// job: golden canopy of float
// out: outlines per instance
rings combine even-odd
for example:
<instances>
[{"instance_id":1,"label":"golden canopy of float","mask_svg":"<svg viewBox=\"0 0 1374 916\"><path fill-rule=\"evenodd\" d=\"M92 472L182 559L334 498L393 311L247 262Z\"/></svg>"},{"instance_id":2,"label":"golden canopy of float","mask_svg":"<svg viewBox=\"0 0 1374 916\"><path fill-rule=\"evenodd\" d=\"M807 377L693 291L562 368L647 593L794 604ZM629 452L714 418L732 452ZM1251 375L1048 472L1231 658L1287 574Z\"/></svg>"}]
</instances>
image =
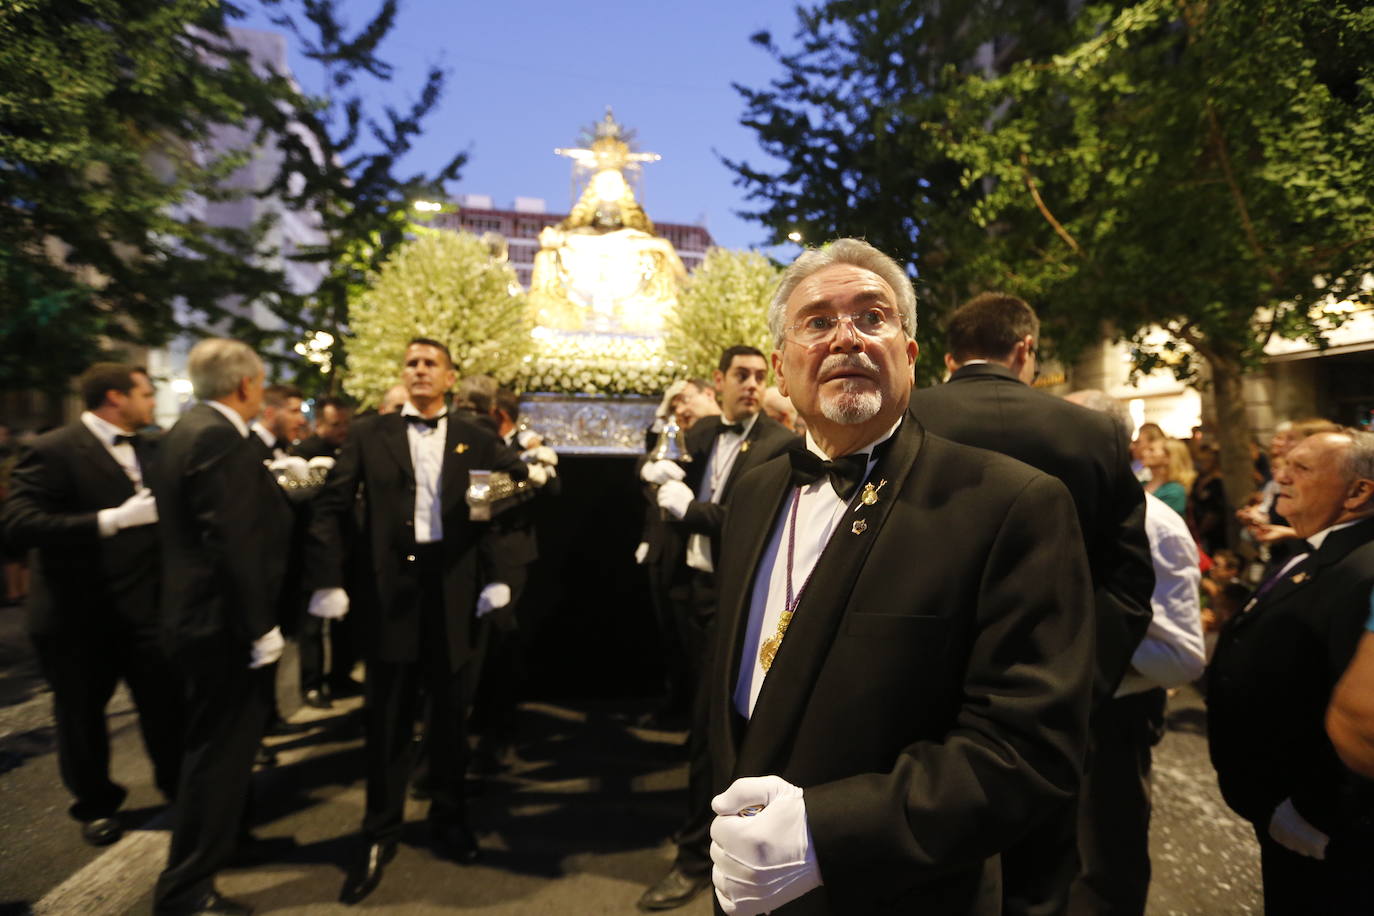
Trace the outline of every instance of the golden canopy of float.
<instances>
[{"instance_id":1,"label":"golden canopy of float","mask_svg":"<svg viewBox=\"0 0 1374 916\"><path fill-rule=\"evenodd\" d=\"M609 106L603 119L582 131L579 147L555 149L555 153L572 159L574 189L582 188L566 220L544 229L539 236L541 250L536 254L528 298L538 325L554 332L656 336L661 333L665 314L676 305L677 284L687 273L671 242L654 234L653 224L635 197L634 187L643 163L660 160L658 154L633 151L634 132L617 123Z\"/></svg>"}]
</instances>

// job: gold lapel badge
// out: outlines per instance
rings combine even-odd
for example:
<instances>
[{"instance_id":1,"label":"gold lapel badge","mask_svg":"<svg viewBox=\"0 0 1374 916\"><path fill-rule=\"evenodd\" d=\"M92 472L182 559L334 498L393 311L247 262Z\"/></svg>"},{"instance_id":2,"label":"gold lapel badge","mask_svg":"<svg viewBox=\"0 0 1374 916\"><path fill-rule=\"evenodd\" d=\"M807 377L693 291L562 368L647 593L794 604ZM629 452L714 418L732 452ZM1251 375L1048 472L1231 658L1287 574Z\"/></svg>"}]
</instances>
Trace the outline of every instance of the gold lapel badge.
<instances>
[{"instance_id":1,"label":"gold lapel badge","mask_svg":"<svg viewBox=\"0 0 1374 916\"><path fill-rule=\"evenodd\" d=\"M864 533L867 529L867 523L862 519L854 520L851 530L853 534L858 535Z\"/></svg>"},{"instance_id":2,"label":"gold lapel badge","mask_svg":"<svg viewBox=\"0 0 1374 916\"><path fill-rule=\"evenodd\" d=\"M1301 584L1310 578L1309 573L1304 571L1296 574L1289 580L1294 584Z\"/></svg>"},{"instance_id":3,"label":"gold lapel badge","mask_svg":"<svg viewBox=\"0 0 1374 916\"><path fill-rule=\"evenodd\" d=\"M466 452L470 447L465 443L459 442L455 447L454 452L458 454L462 454Z\"/></svg>"},{"instance_id":4,"label":"gold lapel badge","mask_svg":"<svg viewBox=\"0 0 1374 916\"><path fill-rule=\"evenodd\" d=\"M861 493L860 502L866 506L871 506L877 503L879 498L878 494L882 487L888 482L884 479L878 483L876 487L870 482L866 483Z\"/></svg>"},{"instance_id":5,"label":"gold lapel badge","mask_svg":"<svg viewBox=\"0 0 1374 916\"><path fill-rule=\"evenodd\" d=\"M749 440L745 440L740 446L740 452L743 453L750 451L751 443Z\"/></svg>"}]
</instances>

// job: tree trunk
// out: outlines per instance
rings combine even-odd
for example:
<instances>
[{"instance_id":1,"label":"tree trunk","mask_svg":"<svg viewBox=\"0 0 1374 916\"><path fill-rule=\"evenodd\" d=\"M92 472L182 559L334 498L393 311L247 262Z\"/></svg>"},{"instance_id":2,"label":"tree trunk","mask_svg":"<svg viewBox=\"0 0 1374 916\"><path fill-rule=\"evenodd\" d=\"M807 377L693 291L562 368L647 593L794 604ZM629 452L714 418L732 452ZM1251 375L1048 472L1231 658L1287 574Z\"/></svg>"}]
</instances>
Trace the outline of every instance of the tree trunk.
<instances>
[{"instance_id":1,"label":"tree trunk","mask_svg":"<svg viewBox=\"0 0 1374 916\"><path fill-rule=\"evenodd\" d=\"M1244 366L1240 361L1209 353L1206 358L1211 369L1211 378L1216 416L1216 438L1220 451L1220 461L1227 503L1230 510L1228 517L1228 544L1238 544L1238 524L1234 517L1234 510L1244 504L1256 487L1253 477L1253 464L1249 447L1251 436L1245 407L1243 387Z\"/></svg>"}]
</instances>

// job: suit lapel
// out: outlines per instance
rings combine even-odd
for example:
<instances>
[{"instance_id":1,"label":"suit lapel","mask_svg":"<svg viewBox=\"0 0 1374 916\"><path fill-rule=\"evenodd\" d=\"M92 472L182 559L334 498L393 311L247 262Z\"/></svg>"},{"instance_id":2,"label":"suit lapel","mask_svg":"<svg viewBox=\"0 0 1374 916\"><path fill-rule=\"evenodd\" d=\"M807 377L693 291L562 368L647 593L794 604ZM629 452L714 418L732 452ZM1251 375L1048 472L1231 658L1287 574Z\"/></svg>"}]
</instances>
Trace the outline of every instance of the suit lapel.
<instances>
[{"instance_id":1,"label":"suit lapel","mask_svg":"<svg viewBox=\"0 0 1374 916\"><path fill-rule=\"evenodd\" d=\"M414 483L414 472L407 433L408 423L397 414L381 419L382 431L381 439L386 449L392 456L410 482Z\"/></svg>"},{"instance_id":2,"label":"suit lapel","mask_svg":"<svg viewBox=\"0 0 1374 916\"><path fill-rule=\"evenodd\" d=\"M469 484L469 470L474 467L475 452L470 427L459 421L450 413L448 421L441 475L441 505L445 518L449 515L451 509L464 497Z\"/></svg>"},{"instance_id":3,"label":"suit lapel","mask_svg":"<svg viewBox=\"0 0 1374 916\"><path fill-rule=\"evenodd\" d=\"M127 497L134 494L134 486L128 475L100 441L83 422L78 420L75 441L84 454L88 464L103 474L109 484ZM146 479L148 470L143 464L143 455L136 452L140 462L141 475Z\"/></svg>"},{"instance_id":4,"label":"suit lapel","mask_svg":"<svg viewBox=\"0 0 1374 916\"><path fill-rule=\"evenodd\" d=\"M857 497L847 509L819 559L758 698L739 751L738 772L744 774L771 772L776 754L788 745L788 736L794 732L849 603L854 584L902 489L923 442L923 431L913 419L906 418L868 479L876 487L884 480L877 501L867 506ZM734 640L737 653L741 639Z\"/></svg>"},{"instance_id":5,"label":"suit lapel","mask_svg":"<svg viewBox=\"0 0 1374 916\"><path fill-rule=\"evenodd\" d=\"M1323 542L1321 548L1288 570L1261 596L1253 597L1241 614L1236 617L1233 628L1240 628L1247 625L1268 608L1284 602L1307 586L1318 577L1324 568L1338 562L1356 547L1374 538L1374 520L1366 520L1357 524L1331 533Z\"/></svg>"}]
</instances>

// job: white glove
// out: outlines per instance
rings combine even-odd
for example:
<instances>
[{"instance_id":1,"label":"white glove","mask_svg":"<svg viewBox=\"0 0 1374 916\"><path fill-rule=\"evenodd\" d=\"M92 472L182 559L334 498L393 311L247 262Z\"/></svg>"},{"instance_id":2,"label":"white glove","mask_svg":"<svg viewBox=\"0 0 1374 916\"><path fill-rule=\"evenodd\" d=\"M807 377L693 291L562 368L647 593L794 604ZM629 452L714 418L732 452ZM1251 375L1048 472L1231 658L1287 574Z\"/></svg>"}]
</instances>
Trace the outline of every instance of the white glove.
<instances>
[{"instance_id":1,"label":"white glove","mask_svg":"<svg viewBox=\"0 0 1374 916\"><path fill-rule=\"evenodd\" d=\"M653 485L661 485L671 480L680 481L685 478L685 470L675 462L666 460L659 460L646 463L641 471L641 476L644 481Z\"/></svg>"},{"instance_id":2,"label":"white glove","mask_svg":"<svg viewBox=\"0 0 1374 916\"><path fill-rule=\"evenodd\" d=\"M511 601L511 591L507 583L495 582L484 587L480 593L476 605L475 615L480 619L495 610L506 607Z\"/></svg>"},{"instance_id":3,"label":"white glove","mask_svg":"<svg viewBox=\"0 0 1374 916\"><path fill-rule=\"evenodd\" d=\"M251 655L250 668L259 668L273 663L279 660L284 648L285 642L279 626L275 626L270 630L253 642Z\"/></svg>"},{"instance_id":4,"label":"white glove","mask_svg":"<svg viewBox=\"0 0 1374 916\"><path fill-rule=\"evenodd\" d=\"M543 441L541 436L532 430L526 429L519 431L516 435L515 440L517 445L522 449L533 449L542 445Z\"/></svg>"},{"instance_id":5,"label":"white glove","mask_svg":"<svg viewBox=\"0 0 1374 916\"><path fill-rule=\"evenodd\" d=\"M310 615L325 619L341 619L348 613L350 606L348 595L342 587L315 589L309 600L307 611Z\"/></svg>"},{"instance_id":6,"label":"white glove","mask_svg":"<svg viewBox=\"0 0 1374 916\"><path fill-rule=\"evenodd\" d=\"M724 792L712 799L712 809L717 815L712 824L710 853L714 864L712 878L718 900L725 913L746 916L767 913L795 900L823 883L807 822L803 790L776 776L739 778ZM750 817L738 813L751 806L763 806L760 812Z\"/></svg>"},{"instance_id":7,"label":"white glove","mask_svg":"<svg viewBox=\"0 0 1374 916\"><path fill-rule=\"evenodd\" d=\"M522 460L528 463L536 463L551 466L556 466L559 460L556 452L551 448L542 445L537 447L526 450L521 455Z\"/></svg>"},{"instance_id":8,"label":"white glove","mask_svg":"<svg viewBox=\"0 0 1374 916\"><path fill-rule=\"evenodd\" d=\"M685 388L687 383L686 380L679 380L674 382L667 388L658 408L656 409L655 416L660 419L665 419L672 415L673 411L672 402Z\"/></svg>"},{"instance_id":9,"label":"white glove","mask_svg":"<svg viewBox=\"0 0 1374 916\"><path fill-rule=\"evenodd\" d=\"M298 456L285 456L273 460L268 465L269 470L275 475L282 474L289 479L302 482L309 480L309 464L305 459Z\"/></svg>"},{"instance_id":10,"label":"white glove","mask_svg":"<svg viewBox=\"0 0 1374 916\"><path fill-rule=\"evenodd\" d=\"M156 523L158 519L156 503L152 491L144 486L117 507L101 510L97 514L97 523L100 535L104 537L112 536L120 530Z\"/></svg>"},{"instance_id":11,"label":"white glove","mask_svg":"<svg viewBox=\"0 0 1374 916\"><path fill-rule=\"evenodd\" d=\"M650 546L647 542L641 542L635 550L634 555L636 565L643 565L647 557Z\"/></svg>"},{"instance_id":12,"label":"white glove","mask_svg":"<svg viewBox=\"0 0 1374 916\"><path fill-rule=\"evenodd\" d=\"M688 507L695 497L693 492L686 484L676 480L670 480L659 487L656 494L657 504L678 519L682 519Z\"/></svg>"},{"instance_id":13,"label":"white glove","mask_svg":"<svg viewBox=\"0 0 1374 916\"><path fill-rule=\"evenodd\" d=\"M1324 860L1329 837L1312 825L1298 812L1289 798L1284 800L1274 811L1268 828L1271 839L1290 850L1299 854L1320 860Z\"/></svg>"},{"instance_id":14,"label":"white glove","mask_svg":"<svg viewBox=\"0 0 1374 916\"><path fill-rule=\"evenodd\" d=\"M310 458L307 463L308 468L312 470L321 468L327 471L332 470L336 463L333 457L325 455Z\"/></svg>"},{"instance_id":15,"label":"white glove","mask_svg":"<svg viewBox=\"0 0 1374 916\"><path fill-rule=\"evenodd\" d=\"M551 475L551 469L539 464L532 464L527 467L528 479L532 486L536 488L540 488L546 484Z\"/></svg>"}]
</instances>

